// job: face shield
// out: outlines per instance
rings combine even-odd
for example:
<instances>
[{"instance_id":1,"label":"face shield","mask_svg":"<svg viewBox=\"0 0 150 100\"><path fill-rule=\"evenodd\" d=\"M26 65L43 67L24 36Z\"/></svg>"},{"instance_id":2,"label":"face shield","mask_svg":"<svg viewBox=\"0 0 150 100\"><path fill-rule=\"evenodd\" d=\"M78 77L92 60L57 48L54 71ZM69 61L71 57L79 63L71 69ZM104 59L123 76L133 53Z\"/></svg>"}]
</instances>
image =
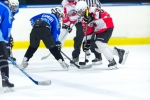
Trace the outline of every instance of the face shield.
<instances>
[{"instance_id":1,"label":"face shield","mask_svg":"<svg viewBox=\"0 0 150 100\"><path fill-rule=\"evenodd\" d=\"M19 8L19 5L10 5L10 7L12 11L12 12L16 12Z\"/></svg>"},{"instance_id":2,"label":"face shield","mask_svg":"<svg viewBox=\"0 0 150 100\"><path fill-rule=\"evenodd\" d=\"M77 14L80 16L84 16L86 12L85 10L80 10L76 12L78 13Z\"/></svg>"}]
</instances>

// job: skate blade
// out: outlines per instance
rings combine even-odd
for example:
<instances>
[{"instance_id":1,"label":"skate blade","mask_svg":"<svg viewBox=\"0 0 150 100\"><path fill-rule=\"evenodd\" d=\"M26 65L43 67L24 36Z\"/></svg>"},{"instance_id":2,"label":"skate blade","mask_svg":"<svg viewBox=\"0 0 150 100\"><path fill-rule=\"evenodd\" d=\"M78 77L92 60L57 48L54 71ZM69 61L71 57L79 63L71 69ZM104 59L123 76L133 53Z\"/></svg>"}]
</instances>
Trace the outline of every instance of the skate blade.
<instances>
[{"instance_id":1,"label":"skate blade","mask_svg":"<svg viewBox=\"0 0 150 100\"><path fill-rule=\"evenodd\" d=\"M80 65L80 69L88 69L92 67L92 64L88 64L90 65Z\"/></svg>"},{"instance_id":2,"label":"skate blade","mask_svg":"<svg viewBox=\"0 0 150 100\"><path fill-rule=\"evenodd\" d=\"M15 91L12 89L14 88L7 87L3 87L4 93L7 93Z\"/></svg>"},{"instance_id":3,"label":"skate blade","mask_svg":"<svg viewBox=\"0 0 150 100\"><path fill-rule=\"evenodd\" d=\"M129 52L130 51L125 51L125 54L123 60L121 64L124 65L127 59Z\"/></svg>"},{"instance_id":4,"label":"skate blade","mask_svg":"<svg viewBox=\"0 0 150 100\"><path fill-rule=\"evenodd\" d=\"M110 70L118 69L117 65L115 65L107 68Z\"/></svg>"},{"instance_id":5,"label":"skate blade","mask_svg":"<svg viewBox=\"0 0 150 100\"><path fill-rule=\"evenodd\" d=\"M63 67L64 70L68 71L69 69L69 67Z\"/></svg>"},{"instance_id":6,"label":"skate blade","mask_svg":"<svg viewBox=\"0 0 150 100\"><path fill-rule=\"evenodd\" d=\"M92 65L101 65L102 63L102 61L97 61L99 62L92 62Z\"/></svg>"}]
</instances>

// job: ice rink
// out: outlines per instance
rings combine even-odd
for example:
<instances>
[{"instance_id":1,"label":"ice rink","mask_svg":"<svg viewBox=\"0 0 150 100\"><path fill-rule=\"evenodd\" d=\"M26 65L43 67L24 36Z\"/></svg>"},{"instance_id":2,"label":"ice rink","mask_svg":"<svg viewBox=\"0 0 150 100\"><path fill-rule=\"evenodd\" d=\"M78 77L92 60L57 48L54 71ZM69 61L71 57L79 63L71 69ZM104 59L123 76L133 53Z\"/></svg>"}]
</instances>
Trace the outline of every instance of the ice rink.
<instances>
[{"instance_id":1,"label":"ice rink","mask_svg":"<svg viewBox=\"0 0 150 100\"><path fill-rule=\"evenodd\" d=\"M10 82L15 84L14 92L8 93L3 93L3 90L1 86L1 81L0 84L0 100L150 100L150 45L145 45L141 46L117 46L124 49L129 50L129 55L125 65L118 65L119 69L115 70L108 70L107 66L108 62L103 55L103 65L95 65L90 69L78 69L75 67L69 67L69 71L65 71L51 55L48 59L40 60L42 56L46 55L50 52L46 49L40 49L36 52L31 60L30 60L28 68L25 71L32 77L37 81L44 80L51 80L52 84L49 86L37 86L31 81L19 70L10 65ZM13 54L17 59L17 63L20 64L23 58L24 54L26 50L13 50ZM61 49L71 58L71 55L73 48L65 48ZM84 53L82 52L80 56L80 61L84 61ZM94 59L94 55L92 54L89 59L91 60ZM69 60L65 58L65 60L69 65ZM119 57L115 56L116 61L118 62L118 58Z\"/></svg>"}]
</instances>

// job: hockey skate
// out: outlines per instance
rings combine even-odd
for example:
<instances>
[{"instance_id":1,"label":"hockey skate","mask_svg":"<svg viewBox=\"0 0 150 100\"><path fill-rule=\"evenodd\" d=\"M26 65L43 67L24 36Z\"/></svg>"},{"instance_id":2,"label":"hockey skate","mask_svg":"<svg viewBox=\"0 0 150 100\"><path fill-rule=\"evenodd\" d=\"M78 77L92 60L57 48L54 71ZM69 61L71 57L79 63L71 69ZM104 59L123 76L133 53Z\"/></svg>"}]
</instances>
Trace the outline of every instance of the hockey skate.
<instances>
[{"instance_id":1,"label":"hockey skate","mask_svg":"<svg viewBox=\"0 0 150 100\"><path fill-rule=\"evenodd\" d=\"M58 61L63 68L64 69L69 70L69 65L65 63L65 62L60 59Z\"/></svg>"},{"instance_id":2,"label":"hockey skate","mask_svg":"<svg viewBox=\"0 0 150 100\"><path fill-rule=\"evenodd\" d=\"M117 50L119 58L119 64L125 65L123 64L125 63L129 53L129 51L126 51L122 49L119 49L115 47L116 51Z\"/></svg>"},{"instance_id":3,"label":"hockey skate","mask_svg":"<svg viewBox=\"0 0 150 100\"><path fill-rule=\"evenodd\" d=\"M79 59L78 58L74 58L72 61L76 64L78 65L79 61ZM70 62L70 66L76 66L71 62Z\"/></svg>"},{"instance_id":4,"label":"hockey skate","mask_svg":"<svg viewBox=\"0 0 150 100\"><path fill-rule=\"evenodd\" d=\"M102 63L102 59L96 58L92 60L92 65L101 65Z\"/></svg>"},{"instance_id":5,"label":"hockey skate","mask_svg":"<svg viewBox=\"0 0 150 100\"><path fill-rule=\"evenodd\" d=\"M110 70L114 69L118 69L117 66L117 64L115 60L114 59L111 61L109 61L109 63L108 67Z\"/></svg>"},{"instance_id":6,"label":"hockey skate","mask_svg":"<svg viewBox=\"0 0 150 100\"><path fill-rule=\"evenodd\" d=\"M5 93L11 92L15 91L13 90L14 84L10 83L8 79L8 77L6 77L3 73L2 75L2 86L4 90Z\"/></svg>"},{"instance_id":7,"label":"hockey skate","mask_svg":"<svg viewBox=\"0 0 150 100\"><path fill-rule=\"evenodd\" d=\"M20 69L23 69L23 71L26 67L27 69L28 63L27 59L28 58L24 57L20 67Z\"/></svg>"}]
</instances>

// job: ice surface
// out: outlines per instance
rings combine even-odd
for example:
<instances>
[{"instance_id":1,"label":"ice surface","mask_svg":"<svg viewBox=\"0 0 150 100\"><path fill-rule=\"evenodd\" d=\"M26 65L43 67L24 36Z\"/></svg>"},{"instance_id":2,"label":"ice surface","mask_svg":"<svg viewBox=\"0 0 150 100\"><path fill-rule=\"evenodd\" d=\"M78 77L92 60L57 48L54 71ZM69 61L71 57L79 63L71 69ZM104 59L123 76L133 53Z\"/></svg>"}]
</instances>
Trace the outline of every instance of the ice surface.
<instances>
[{"instance_id":1,"label":"ice surface","mask_svg":"<svg viewBox=\"0 0 150 100\"><path fill-rule=\"evenodd\" d=\"M37 86L31 81L19 70L10 65L10 82L15 84L14 92L10 93L3 93L3 90L1 86L1 81L0 84L0 100L150 100L150 45L146 45L142 46L119 46L124 49L129 50L129 55L125 65L118 65L119 69L115 70L108 70L107 66L108 62L103 55L103 65L95 65L90 69L78 69L75 67L69 67L69 71L65 71L54 58L55 57L50 56L49 58L44 60L40 60L42 56L46 55L50 52L46 49L38 49L31 60L30 60L28 68L25 71L32 77L37 81L46 80L51 80L52 84L49 86ZM13 50L13 54L17 59L17 63L20 64L24 56L25 50ZM73 48L63 48L64 54L65 52L70 58L72 53ZM80 56L80 61L84 61L84 53L82 52ZM91 60L94 59L94 55L92 54L89 59ZM65 60L69 65L69 60L65 58ZM119 57L115 56L116 61L118 62L118 58Z\"/></svg>"}]
</instances>

